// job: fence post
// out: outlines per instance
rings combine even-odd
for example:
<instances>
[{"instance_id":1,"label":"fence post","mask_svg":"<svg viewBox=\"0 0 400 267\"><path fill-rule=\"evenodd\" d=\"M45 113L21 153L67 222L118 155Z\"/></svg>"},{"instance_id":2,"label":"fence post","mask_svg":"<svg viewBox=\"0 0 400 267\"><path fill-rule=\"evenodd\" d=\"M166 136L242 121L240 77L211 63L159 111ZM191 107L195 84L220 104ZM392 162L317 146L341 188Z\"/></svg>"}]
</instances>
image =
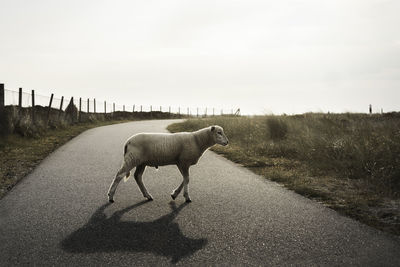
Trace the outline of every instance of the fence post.
<instances>
[{"instance_id":1,"label":"fence post","mask_svg":"<svg viewBox=\"0 0 400 267\"><path fill-rule=\"evenodd\" d=\"M123 105L123 112L125 112L125 105Z\"/></svg>"},{"instance_id":2,"label":"fence post","mask_svg":"<svg viewBox=\"0 0 400 267\"><path fill-rule=\"evenodd\" d=\"M160 112L162 112L162 107L160 105Z\"/></svg>"},{"instance_id":3,"label":"fence post","mask_svg":"<svg viewBox=\"0 0 400 267\"><path fill-rule=\"evenodd\" d=\"M2 113L5 105L5 97L4 84L0 84L0 109Z\"/></svg>"},{"instance_id":4,"label":"fence post","mask_svg":"<svg viewBox=\"0 0 400 267\"><path fill-rule=\"evenodd\" d=\"M152 112L152 105L150 105L150 112Z\"/></svg>"},{"instance_id":5,"label":"fence post","mask_svg":"<svg viewBox=\"0 0 400 267\"><path fill-rule=\"evenodd\" d=\"M94 97L94 113L96 113L96 99Z\"/></svg>"},{"instance_id":6,"label":"fence post","mask_svg":"<svg viewBox=\"0 0 400 267\"><path fill-rule=\"evenodd\" d=\"M35 107L34 109L35 105L35 97L34 90L32 90L32 121L34 124L35 120L35 113L34 115L35 111L34 113Z\"/></svg>"},{"instance_id":7,"label":"fence post","mask_svg":"<svg viewBox=\"0 0 400 267\"><path fill-rule=\"evenodd\" d=\"M79 114L78 119L80 123L81 121L81 108L82 100L80 96L79 101Z\"/></svg>"},{"instance_id":8,"label":"fence post","mask_svg":"<svg viewBox=\"0 0 400 267\"><path fill-rule=\"evenodd\" d=\"M89 97L87 100L87 113L89 113Z\"/></svg>"},{"instance_id":9,"label":"fence post","mask_svg":"<svg viewBox=\"0 0 400 267\"><path fill-rule=\"evenodd\" d=\"M213 117L215 114L215 108L213 108Z\"/></svg>"},{"instance_id":10,"label":"fence post","mask_svg":"<svg viewBox=\"0 0 400 267\"><path fill-rule=\"evenodd\" d=\"M142 104L140 107L140 112L142 112Z\"/></svg>"},{"instance_id":11,"label":"fence post","mask_svg":"<svg viewBox=\"0 0 400 267\"><path fill-rule=\"evenodd\" d=\"M178 115L180 115L180 107L178 107Z\"/></svg>"},{"instance_id":12,"label":"fence post","mask_svg":"<svg viewBox=\"0 0 400 267\"><path fill-rule=\"evenodd\" d=\"M207 108L206 106L205 113L205 117L207 117Z\"/></svg>"},{"instance_id":13,"label":"fence post","mask_svg":"<svg viewBox=\"0 0 400 267\"><path fill-rule=\"evenodd\" d=\"M19 103L18 104L21 109L22 106L22 88L19 88Z\"/></svg>"},{"instance_id":14,"label":"fence post","mask_svg":"<svg viewBox=\"0 0 400 267\"><path fill-rule=\"evenodd\" d=\"M171 107L169 105L169 113L171 113Z\"/></svg>"},{"instance_id":15,"label":"fence post","mask_svg":"<svg viewBox=\"0 0 400 267\"><path fill-rule=\"evenodd\" d=\"M63 104L64 96L62 96L61 99L60 107L59 112L59 118L61 115Z\"/></svg>"},{"instance_id":16,"label":"fence post","mask_svg":"<svg viewBox=\"0 0 400 267\"><path fill-rule=\"evenodd\" d=\"M197 107L197 118L199 116L198 109Z\"/></svg>"},{"instance_id":17,"label":"fence post","mask_svg":"<svg viewBox=\"0 0 400 267\"><path fill-rule=\"evenodd\" d=\"M131 112L135 112L135 105L133 105L133 111Z\"/></svg>"},{"instance_id":18,"label":"fence post","mask_svg":"<svg viewBox=\"0 0 400 267\"><path fill-rule=\"evenodd\" d=\"M54 94L52 93L51 95L48 109L47 114L46 126L48 125L50 117L51 106L52 104Z\"/></svg>"},{"instance_id":19,"label":"fence post","mask_svg":"<svg viewBox=\"0 0 400 267\"><path fill-rule=\"evenodd\" d=\"M106 115L106 101L104 101L104 112Z\"/></svg>"},{"instance_id":20,"label":"fence post","mask_svg":"<svg viewBox=\"0 0 400 267\"><path fill-rule=\"evenodd\" d=\"M8 127L3 127L6 125L4 125L6 121L5 108L5 97L4 84L0 84L0 124L1 128L0 129L0 134L2 134L6 132L6 130L4 130Z\"/></svg>"},{"instance_id":21,"label":"fence post","mask_svg":"<svg viewBox=\"0 0 400 267\"><path fill-rule=\"evenodd\" d=\"M115 111L115 103L113 103L113 114Z\"/></svg>"}]
</instances>

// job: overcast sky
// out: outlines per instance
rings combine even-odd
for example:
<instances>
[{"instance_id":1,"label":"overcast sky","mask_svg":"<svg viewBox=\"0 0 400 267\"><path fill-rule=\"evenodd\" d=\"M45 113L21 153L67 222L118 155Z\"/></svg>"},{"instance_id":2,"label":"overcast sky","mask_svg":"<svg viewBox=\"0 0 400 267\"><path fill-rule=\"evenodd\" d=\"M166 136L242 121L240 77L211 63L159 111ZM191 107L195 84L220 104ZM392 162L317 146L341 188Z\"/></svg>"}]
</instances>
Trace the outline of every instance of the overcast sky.
<instances>
[{"instance_id":1,"label":"overcast sky","mask_svg":"<svg viewBox=\"0 0 400 267\"><path fill-rule=\"evenodd\" d=\"M0 82L5 84L7 89L35 89L38 93L71 96L94 97L128 105L135 104L140 105L223 108L228 110L239 107L244 114L322 112L366 112L370 102L375 110L400 110L400 1L366 0L352 0L256 1L180 0L112 1L0 0Z\"/></svg>"}]
</instances>

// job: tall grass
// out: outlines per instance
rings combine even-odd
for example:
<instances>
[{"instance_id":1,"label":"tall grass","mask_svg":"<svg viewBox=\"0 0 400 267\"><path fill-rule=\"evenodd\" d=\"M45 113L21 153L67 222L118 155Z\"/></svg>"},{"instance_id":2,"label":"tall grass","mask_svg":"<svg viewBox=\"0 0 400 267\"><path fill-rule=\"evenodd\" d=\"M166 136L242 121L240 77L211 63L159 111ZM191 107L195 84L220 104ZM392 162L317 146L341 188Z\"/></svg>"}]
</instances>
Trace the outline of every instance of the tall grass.
<instances>
[{"instance_id":1,"label":"tall grass","mask_svg":"<svg viewBox=\"0 0 400 267\"><path fill-rule=\"evenodd\" d=\"M310 170L317 174L328 173L342 179L358 179L364 181L373 190L381 194L387 194L396 198L400 197L400 114L394 113L381 115L349 114L312 114L289 116L226 117L216 117L203 120L194 119L184 122L184 129L191 131L213 124L217 124L223 126L232 146L239 146L241 151L251 157L287 158L300 161L309 166Z\"/></svg>"}]
</instances>

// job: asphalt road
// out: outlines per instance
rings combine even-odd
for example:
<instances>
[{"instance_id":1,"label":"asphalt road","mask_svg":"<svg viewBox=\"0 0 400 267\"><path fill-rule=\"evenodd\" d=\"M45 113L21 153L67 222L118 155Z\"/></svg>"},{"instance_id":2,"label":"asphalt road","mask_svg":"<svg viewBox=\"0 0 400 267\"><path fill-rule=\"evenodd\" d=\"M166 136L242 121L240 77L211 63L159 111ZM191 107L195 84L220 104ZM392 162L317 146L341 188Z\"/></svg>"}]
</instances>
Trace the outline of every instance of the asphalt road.
<instances>
[{"instance_id":1,"label":"asphalt road","mask_svg":"<svg viewBox=\"0 0 400 267\"><path fill-rule=\"evenodd\" d=\"M400 266L400 239L363 225L264 179L208 150L196 165L191 168L190 192L193 203L186 204L182 195L172 202L169 194L183 180L175 166L160 167L158 171L153 168L147 168L144 175L144 182L154 198L151 202L145 202L133 178L121 183L115 195L115 203L108 204L106 194L109 186L122 160L123 143L132 134L140 132L166 132L165 127L174 121L142 121L102 127L88 130L54 152L0 201L0 266L32 265L41 266L100 266L104 265L121 266L162 265L213 265L234 266L253 265L340 266Z\"/></svg>"}]
</instances>

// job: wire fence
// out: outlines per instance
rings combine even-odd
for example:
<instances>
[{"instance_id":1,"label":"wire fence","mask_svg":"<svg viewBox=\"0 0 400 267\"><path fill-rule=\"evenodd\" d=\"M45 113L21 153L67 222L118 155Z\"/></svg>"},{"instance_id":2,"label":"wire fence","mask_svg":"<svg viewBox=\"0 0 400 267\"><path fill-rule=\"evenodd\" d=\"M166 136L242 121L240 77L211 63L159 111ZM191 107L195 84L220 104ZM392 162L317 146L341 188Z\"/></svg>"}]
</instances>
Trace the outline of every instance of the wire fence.
<instances>
[{"instance_id":1,"label":"wire fence","mask_svg":"<svg viewBox=\"0 0 400 267\"><path fill-rule=\"evenodd\" d=\"M2 86L4 106L18 106L24 108L35 106L40 106L65 111L72 99L74 105L78 110L79 112L88 113L102 113L125 112L159 112L183 115L194 117L199 117L219 115L240 115L240 109L223 109L204 107L182 107L166 106L144 105L133 104L129 105L123 105L103 100L99 100L94 98L66 97L61 97L45 96L37 93L33 90L30 92L24 92L21 88L17 91L5 89L3 84L0 84L0 88Z\"/></svg>"}]
</instances>

